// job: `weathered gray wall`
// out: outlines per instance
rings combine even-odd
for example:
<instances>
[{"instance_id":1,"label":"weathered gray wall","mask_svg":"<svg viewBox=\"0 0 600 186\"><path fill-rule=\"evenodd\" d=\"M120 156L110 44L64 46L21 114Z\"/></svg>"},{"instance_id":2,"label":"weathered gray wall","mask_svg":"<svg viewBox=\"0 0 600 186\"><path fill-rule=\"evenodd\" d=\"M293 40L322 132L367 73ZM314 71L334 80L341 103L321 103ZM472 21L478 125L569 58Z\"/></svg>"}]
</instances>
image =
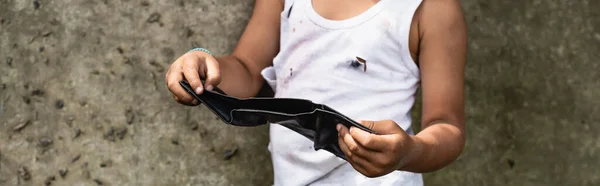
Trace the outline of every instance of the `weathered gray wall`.
<instances>
[{"instance_id":1,"label":"weathered gray wall","mask_svg":"<svg viewBox=\"0 0 600 186\"><path fill-rule=\"evenodd\" d=\"M266 146L268 142L266 127L238 128L224 125L203 107L184 107L173 102L165 86L164 72L174 59L193 46L209 47L216 54L226 54L232 50L252 10L252 1L217 0L207 1L162 0L158 1L127 0L117 1L40 1L37 9L34 1L16 0L0 0L0 185L41 185L50 176L54 176L53 185L96 185L96 180L108 185L267 185L272 182L272 170ZM599 82L598 64L600 45L600 2L591 0L503 1L462 0L469 26L469 58L467 70L467 110L469 140L466 150L458 161L445 169L425 176L427 185L600 185L600 147ZM229 160L223 159L223 152L237 147L237 153ZM19 174L20 167L26 167L31 179L26 181ZM58 172L66 168L68 172L63 179ZM14 128L24 123L28 124L17 132Z\"/></svg>"},{"instance_id":2,"label":"weathered gray wall","mask_svg":"<svg viewBox=\"0 0 600 186\"><path fill-rule=\"evenodd\" d=\"M502 1L462 0L469 26L469 57L466 75L467 94L468 144L463 156L453 165L447 169L427 176L427 182L434 185L600 185L600 107L600 69L598 63L600 59L600 1L596 0L569 1L565 0L516 0Z\"/></svg>"}]
</instances>

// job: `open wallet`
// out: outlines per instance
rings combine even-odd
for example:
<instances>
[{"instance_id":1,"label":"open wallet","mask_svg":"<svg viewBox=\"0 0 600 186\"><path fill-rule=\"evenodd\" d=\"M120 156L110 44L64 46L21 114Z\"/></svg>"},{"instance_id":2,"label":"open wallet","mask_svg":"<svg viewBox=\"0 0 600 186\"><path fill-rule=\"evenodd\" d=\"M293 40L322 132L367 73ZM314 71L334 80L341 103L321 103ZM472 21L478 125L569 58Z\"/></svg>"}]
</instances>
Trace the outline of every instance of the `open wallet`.
<instances>
[{"instance_id":1,"label":"open wallet","mask_svg":"<svg viewBox=\"0 0 600 186\"><path fill-rule=\"evenodd\" d=\"M338 144L338 132L336 128L336 124L342 124L349 128L354 127L361 129L370 133L376 134L376 132L323 104L316 104L309 100L288 98L272 98L258 97L242 99L226 95L222 90L215 88L211 91L206 90L200 94L196 94L188 82L184 81L180 81L180 85L190 94L227 124L247 127L263 125L269 123L281 125L298 133L306 137L314 142L314 149L318 150L322 149L332 153L342 159L347 160L344 153L341 150Z\"/></svg>"}]
</instances>

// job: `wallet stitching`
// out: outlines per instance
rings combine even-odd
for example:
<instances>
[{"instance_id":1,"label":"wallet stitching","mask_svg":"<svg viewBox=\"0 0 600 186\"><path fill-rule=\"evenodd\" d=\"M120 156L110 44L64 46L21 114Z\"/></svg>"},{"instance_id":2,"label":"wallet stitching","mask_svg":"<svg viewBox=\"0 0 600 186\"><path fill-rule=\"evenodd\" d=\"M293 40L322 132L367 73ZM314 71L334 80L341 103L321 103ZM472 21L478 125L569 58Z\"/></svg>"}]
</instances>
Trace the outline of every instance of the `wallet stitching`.
<instances>
[{"instance_id":1,"label":"wallet stitching","mask_svg":"<svg viewBox=\"0 0 600 186\"><path fill-rule=\"evenodd\" d=\"M296 117L309 114L313 114L318 110L314 110L309 112L304 112L296 114L291 114L280 112L269 111L265 110L247 109L233 109L232 112L234 111L247 112L245 111L256 112L266 113L270 114L281 115L289 117Z\"/></svg>"}]
</instances>

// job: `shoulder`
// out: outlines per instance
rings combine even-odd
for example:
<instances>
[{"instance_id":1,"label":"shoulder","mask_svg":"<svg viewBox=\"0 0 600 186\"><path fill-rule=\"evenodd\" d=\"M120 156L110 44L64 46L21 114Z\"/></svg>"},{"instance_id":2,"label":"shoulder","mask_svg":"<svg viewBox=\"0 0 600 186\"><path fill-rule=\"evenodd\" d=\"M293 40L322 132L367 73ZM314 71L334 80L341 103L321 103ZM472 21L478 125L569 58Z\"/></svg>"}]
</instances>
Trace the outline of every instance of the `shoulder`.
<instances>
[{"instance_id":1,"label":"shoulder","mask_svg":"<svg viewBox=\"0 0 600 186\"><path fill-rule=\"evenodd\" d=\"M462 13L462 8L459 0L422 0L421 7L419 8L423 11L421 12L440 11L444 11L439 13Z\"/></svg>"},{"instance_id":2,"label":"shoulder","mask_svg":"<svg viewBox=\"0 0 600 186\"><path fill-rule=\"evenodd\" d=\"M454 27L462 27L465 25L464 14L459 0L423 0L417 12L419 20L419 30L423 31L432 30L443 28Z\"/></svg>"}]
</instances>

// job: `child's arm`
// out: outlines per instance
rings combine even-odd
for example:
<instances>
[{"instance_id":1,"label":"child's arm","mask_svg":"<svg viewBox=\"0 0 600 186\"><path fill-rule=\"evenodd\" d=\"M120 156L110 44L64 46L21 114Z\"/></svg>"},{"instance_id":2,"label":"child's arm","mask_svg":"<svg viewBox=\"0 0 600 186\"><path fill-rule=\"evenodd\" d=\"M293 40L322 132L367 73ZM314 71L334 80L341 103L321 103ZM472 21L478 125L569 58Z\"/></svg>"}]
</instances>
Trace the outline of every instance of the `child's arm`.
<instances>
[{"instance_id":1,"label":"child's arm","mask_svg":"<svg viewBox=\"0 0 600 186\"><path fill-rule=\"evenodd\" d=\"M256 95L262 86L264 81L260 73L262 69L272 65L272 61L279 49L279 36L280 14L283 9L283 4L281 0L256 0L253 13L245 30L232 54L227 56L214 57L205 52L199 51L191 52L183 55L172 64L166 75L167 86L172 93L177 102L187 105L198 105L197 99L195 100L179 85L179 81L186 79L199 95L205 88L209 90L213 87L217 86L228 94L237 97L251 97ZM199 78L206 78L206 82L203 86Z\"/></svg>"},{"instance_id":2,"label":"child's arm","mask_svg":"<svg viewBox=\"0 0 600 186\"><path fill-rule=\"evenodd\" d=\"M466 62L467 44L467 29L463 14L458 0L425 0L419 23L422 37L419 56L422 88L422 131L415 137L423 147L416 157L402 168L409 171L422 172L433 171L441 168L457 158L465 145L464 80L464 67Z\"/></svg>"},{"instance_id":3,"label":"child's arm","mask_svg":"<svg viewBox=\"0 0 600 186\"><path fill-rule=\"evenodd\" d=\"M458 0L424 0L418 13L420 42L419 49L419 64L420 68L423 99L422 112L422 131L415 136L408 135L392 121L366 121L362 123L380 133L380 135L373 135L357 129L349 130L340 125L340 146L349 158L351 163L356 170L370 177L382 176L396 170L401 170L415 172L429 172L437 170L449 164L457 158L463 150L465 142L464 95L464 70L467 46L466 26L461 8Z\"/></svg>"}]
</instances>

